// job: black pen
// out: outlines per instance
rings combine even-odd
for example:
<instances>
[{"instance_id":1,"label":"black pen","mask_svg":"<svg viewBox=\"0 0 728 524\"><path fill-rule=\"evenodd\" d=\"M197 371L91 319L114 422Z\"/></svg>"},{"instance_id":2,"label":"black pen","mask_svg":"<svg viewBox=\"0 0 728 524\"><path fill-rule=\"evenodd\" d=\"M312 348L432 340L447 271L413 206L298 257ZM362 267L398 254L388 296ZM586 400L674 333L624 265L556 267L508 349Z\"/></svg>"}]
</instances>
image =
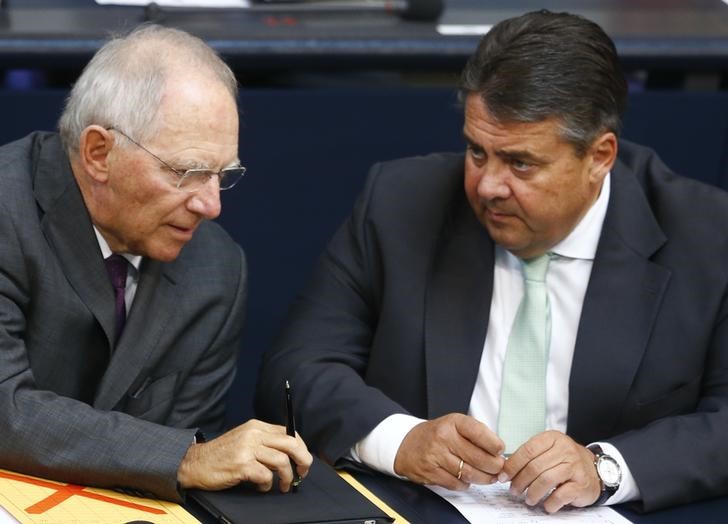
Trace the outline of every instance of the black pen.
<instances>
[{"instance_id":1,"label":"black pen","mask_svg":"<svg viewBox=\"0 0 728 524\"><path fill-rule=\"evenodd\" d=\"M286 410L287 414L286 434L295 438L296 432L295 420L293 406L292 390L289 381L286 379L285 384ZM292 458L290 458L290 463L294 477L292 484L292 491L296 491L302 480L298 473L296 464Z\"/></svg>"}]
</instances>

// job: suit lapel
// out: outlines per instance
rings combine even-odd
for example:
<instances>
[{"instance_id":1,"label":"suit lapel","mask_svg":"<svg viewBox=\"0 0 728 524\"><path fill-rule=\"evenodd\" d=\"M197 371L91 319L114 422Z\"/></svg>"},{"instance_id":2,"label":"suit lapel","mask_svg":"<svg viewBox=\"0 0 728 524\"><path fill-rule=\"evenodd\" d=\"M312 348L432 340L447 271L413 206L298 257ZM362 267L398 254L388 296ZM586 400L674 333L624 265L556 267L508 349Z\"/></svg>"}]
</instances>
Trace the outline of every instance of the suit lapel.
<instances>
[{"instance_id":1,"label":"suit lapel","mask_svg":"<svg viewBox=\"0 0 728 524\"><path fill-rule=\"evenodd\" d=\"M568 433L579 442L585 443L614 433L623 402L628 393L646 347L662 298L670 277L670 271L648 260L666 240L633 173L618 162L612 172L612 188L609 205L583 305L570 377L569 394Z\"/></svg>"},{"instance_id":2,"label":"suit lapel","mask_svg":"<svg viewBox=\"0 0 728 524\"><path fill-rule=\"evenodd\" d=\"M110 410L121 400L147 363L156 361L159 352L166 346L158 343L174 313L175 306L178 302L178 289L176 285L177 277L174 270L174 263L166 264L146 258L142 264L137 292L122 335L98 390L94 406L99 409Z\"/></svg>"},{"instance_id":3,"label":"suit lapel","mask_svg":"<svg viewBox=\"0 0 728 524\"><path fill-rule=\"evenodd\" d=\"M89 215L65 154L62 150L57 138L42 141L34 184L34 188L38 204L45 213L41 221L41 226L48 243L54 250L63 271L70 284L101 325L109 341L109 346L113 346L114 334L114 297L104 265L100 249L94 233Z\"/></svg>"},{"instance_id":4,"label":"suit lapel","mask_svg":"<svg viewBox=\"0 0 728 524\"><path fill-rule=\"evenodd\" d=\"M425 301L425 342L428 412L429 419L453 412L467 412L478 370L487 328L493 282L494 245L472 212L463 195L459 194L449 222L443 229L430 271L430 276Z\"/></svg>"},{"instance_id":5,"label":"suit lapel","mask_svg":"<svg viewBox=\"0 0 728 524\"><path fill-rule=\"evenodd\" d=\"M93 229L91 220L65 154L57 137L50 136L39 142L38 162L35 171L34 189L38 204L45 213L41 222L45 237L54 250L64 273L70 284L101 325L107 337L110 348L114 349L110 363L97 390L94 407L107 410L112 409L123 396L148 361L156 359L160 347L158 342L171 316L177 299L175 283L177 279L176 265L147 260L142 263L138 288L122 336L114 348L114 330L115 315L114 296Z\"/></svg>"}]
</instances>

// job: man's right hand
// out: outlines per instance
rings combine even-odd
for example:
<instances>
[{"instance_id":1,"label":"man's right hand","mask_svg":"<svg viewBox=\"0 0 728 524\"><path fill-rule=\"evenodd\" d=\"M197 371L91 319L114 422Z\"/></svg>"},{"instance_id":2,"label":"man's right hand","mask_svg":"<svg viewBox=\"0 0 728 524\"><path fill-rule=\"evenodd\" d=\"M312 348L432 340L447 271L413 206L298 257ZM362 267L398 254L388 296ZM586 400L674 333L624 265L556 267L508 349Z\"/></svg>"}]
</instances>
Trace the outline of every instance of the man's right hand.
<instances>
[{"instance_id":1,"label":"man's right hand","mask_svg":"<svg viewBox=\"0 0 728 524\"><path fill-rule=\"evenodd\" d=\"M395 457L394 472L418 483L437 485L453 490L464 490L471 484L489 484L495 481L504 464L503 452L505 448L503 441L485 425L470 416L454 413L416 425L404 438ZM460 470L460 460L464 463Z\"/></svg>"},{"instance_id":2,"label":"man's right hand","mask_svg":"<svg viewBox=\"0 0 728 524\"><path fill-rule=\"evenodd\" d=\"M278 487L284 493L290 489L294 475L291 465L291 459L295 463L298 474L302 477L306 476L313 460L300 436L293 437L286 435L286 427L269 424L256 420L249 421L206 443L193 444L188 450L180 465L177 478L181 488L197 488L211 491L223 489L234 486L242 482L252 483L261 491L269 491L273 486L274 472L278 475Z\"/></svg>"}]
</instances>

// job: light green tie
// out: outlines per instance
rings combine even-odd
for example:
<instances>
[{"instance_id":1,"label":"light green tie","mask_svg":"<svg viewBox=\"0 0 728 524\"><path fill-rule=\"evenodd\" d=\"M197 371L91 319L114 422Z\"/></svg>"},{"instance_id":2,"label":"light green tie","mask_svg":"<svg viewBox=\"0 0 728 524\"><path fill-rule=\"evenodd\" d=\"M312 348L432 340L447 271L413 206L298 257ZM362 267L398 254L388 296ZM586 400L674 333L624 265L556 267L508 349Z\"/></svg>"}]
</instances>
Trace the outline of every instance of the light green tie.
<instances>
[{"instance_id":1,"label":"light green tie","mask_svg":"<svg viewBox=\"0 0 728 524\"><path fill-rule=\"evenodd\" d=\"M531 437L545 430L546 404L546 366L551 334L551 322L548 296L545 279L551 255L546 254L530 260L522 260L524 280L524 294L511 329L503 368L498 429L498 433L505 443L507 453L512 453Z\"/></svg>"}]
</instances>

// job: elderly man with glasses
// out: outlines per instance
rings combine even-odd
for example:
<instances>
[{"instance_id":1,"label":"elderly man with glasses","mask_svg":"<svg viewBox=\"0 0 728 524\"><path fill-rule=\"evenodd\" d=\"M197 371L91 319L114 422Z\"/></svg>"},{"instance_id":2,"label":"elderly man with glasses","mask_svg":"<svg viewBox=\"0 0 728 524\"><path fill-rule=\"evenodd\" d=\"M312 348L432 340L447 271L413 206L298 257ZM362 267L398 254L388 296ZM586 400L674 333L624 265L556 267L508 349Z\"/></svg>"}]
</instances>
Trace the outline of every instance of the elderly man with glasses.
<instances>
[{"instance_id":1,"label":"elderly man with glasses","mask_svg":"<svg viewBox=\"0 0 728 524\"><path fill-rule=\"evenodd\" d=\"M0 468L86 485L129 488L179 501L185 488L221 489L245 481L270 490L275 477L281 490L288 491L295 474L305 475L312 459L300 437L287 437L285 428L251 420L206 443L202 431L220 432L223 424L225 396L234 376L241 338L246 286L246 267L243 252L220 227L210 221L221 213L220 190L231 189L245 173L237 157L238 139L237 83L232 72L204 42L183 32L154 26L145 26L105 44L88 64L72 91L59 123L60 134L37 132L0 149L2 197L0 204L0 425L4 428L0 446Z\"/></svg>"}]
</instances>

